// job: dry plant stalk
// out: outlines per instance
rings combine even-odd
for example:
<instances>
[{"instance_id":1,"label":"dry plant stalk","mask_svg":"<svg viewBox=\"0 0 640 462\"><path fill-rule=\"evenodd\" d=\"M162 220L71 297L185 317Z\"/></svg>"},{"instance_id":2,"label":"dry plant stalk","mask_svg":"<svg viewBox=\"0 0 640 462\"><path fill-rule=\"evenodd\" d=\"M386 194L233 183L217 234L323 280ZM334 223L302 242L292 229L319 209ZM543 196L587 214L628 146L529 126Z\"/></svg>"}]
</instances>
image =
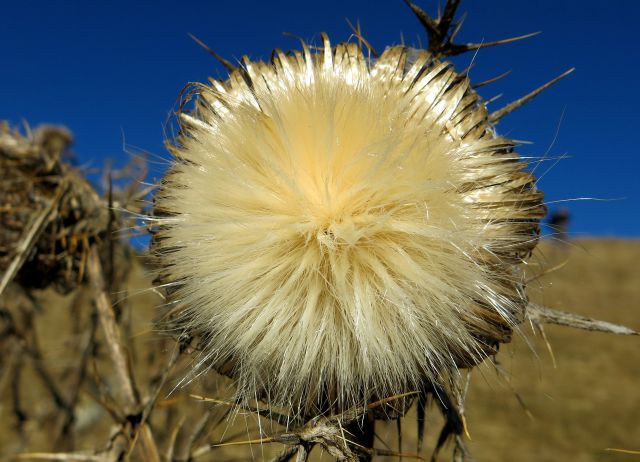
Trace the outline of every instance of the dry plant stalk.
<instances>
[{"instance_id":1,"label":"dry plant stalk","mask_svg":"<svg viewBox=\"0 0 640 462\"><path fill-rule=\"evenodd\" d=\"M470 375L458 372L492 355L524 318L541 330L544 323L637 336L631 329L527 303L518 266L537 242L537 222L543 214L542 198L509 141L494 135L494 124L566 74L489 115L469 81L442 60L446 57L527 37L480 44L458 44L454 40L462 22L453 22L460 1L448 0L437 19L407 0L429 36L429 49L392 47L379 56L356 27L352 27L360 45L343 43L332 49L327 38L317 54L304 44L300 53L276 54L271 64L246 61L240 69L223 60L231 79L199 88L195 112L181 111L182 134L172 152L179 158L156 198L155 247L166 292L164 325L178 327L177 343L167 336L151 344L138 341L132 330L142 307L126 296L126 277L133 265L127 243L113 238L113 231L125 223L117 208L141 209L131 201L146 195L135 186L103 197L63 158L72 138L64 129L45 127L25 136L0 124L1 217L0 396L9 396L13 434L0 456L29 460L117 461L122 460L167 461L216 460L238 446L275 443L286 445L273 461L306 461L316 446L338 460L368 460L376 456L422 459L426 408L432 402L444 416L433 459L448 440L453 442L453 460L467 460L464 408ZM374 447L375 421L397 419L399 427L410 405L417 409L418 446L413 452ZM71 362L59 368L48 358L46 330L67 339ZM307 221L286 220L274 213L285 191L295 191ZM240 260L224 257L255 244L255 236L241 231L247 224L262 229L261 249L280 250L282 255L243 255ZM260 438L248 441L225 429L242 414L256 417ZM276 270L288 275L277 280L308 291L287 301L265 275ZM201 372L213 366L236 382L208 372L188 385L174 386L196 360ZM71 309L55 311L42 287L72 293ZM265 143L263 154L282 156L280 165L251 157L258 141ZM412 316L384 324L391 312L409 308ZM213 205L193 186L199 182L216 193ZM271 191L258 179L273 173L279 185ZM337 154L330 170L322 161L328 148ZM357 214L345 204L363 196ZM307 264L306 283L292 276ZM273 230L294 230L280 239L273 240ZM207 235L228 237L212 247ZM361 244L377 257L355 253ZM372 62L364 58L363 45L377 58ZM222 301L234 301L235 311L226 311ZM296 312L304 297L315 302ZM200 168L207 175L184 180ZM240 219L249 211L255 214L249 224ZM374 277L366 287L364 266ZM417 203L427 204L428 220ZM215 287L217 300L205 299ZM369 186L354 189L364 177ZM285 365L285 355L299 362ZM317 115L306 104L325 111Z\"/></svg>"}]
</instances>

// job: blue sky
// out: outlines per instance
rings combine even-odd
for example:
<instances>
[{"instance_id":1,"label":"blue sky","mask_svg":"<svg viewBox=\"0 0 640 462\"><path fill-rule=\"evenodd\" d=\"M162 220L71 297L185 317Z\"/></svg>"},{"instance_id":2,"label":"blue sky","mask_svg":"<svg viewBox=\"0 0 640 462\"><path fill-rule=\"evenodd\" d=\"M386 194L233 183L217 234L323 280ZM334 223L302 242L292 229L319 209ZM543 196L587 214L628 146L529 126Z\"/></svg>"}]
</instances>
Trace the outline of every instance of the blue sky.
<instances>
[{"instance_id":1,"label":"blue sky","mask_svg":"<svg viewBox=\"0 0 640 462\"><path fill-rule=\"evenodd\" d=\"M427 43L421 27L401 0L373 2L360 0L310 2L285 0L232 2L206 1L119 1L103 2L36 0L3 1L0 9L0 118L17 124L26 119L30 124L53 123L66 125L75 133L78 163L99 167L109 158L123 164L133 150L152 152L156 178L162 173L162 159L168 159L163 143L167 137L166 126L182 87L188 82L203 81L209 76L225 78L225 70L187 36L194 34L232 62L247 53L252 59L268 58L273 48L297 48L297 40L282 34L288 32L317 43L320 31L326 31L335 43L351 36L345 18L360 22L365 35L377 49L399 42L402 32L406 44ZM640 95L638 81L640 2L629 0L616 2L555 0L525 1L501 0L463 0L460 11L469 13L458 40L464 41L489 41L541 30L543 34L519 43L479 51L470 77L477 83L511 69L512 73L500 82L480 89L486 99L503 94L491 107L496 109L575 65L576 72L499 124L499 132L516 139L533 141L518 151L527 156L569 156L556 164L552 161L541 164L536 171L552 210L564 204L572 212L571 232L575 235L640 237L640 190L637 179L640 169L638 142ZM468 55L456 60L458 68L466 67L474 56ZM423 0L416 2L431 12L438 2ZM612 200L557 202L583 197Z\"/></svg>"}]
</instances>

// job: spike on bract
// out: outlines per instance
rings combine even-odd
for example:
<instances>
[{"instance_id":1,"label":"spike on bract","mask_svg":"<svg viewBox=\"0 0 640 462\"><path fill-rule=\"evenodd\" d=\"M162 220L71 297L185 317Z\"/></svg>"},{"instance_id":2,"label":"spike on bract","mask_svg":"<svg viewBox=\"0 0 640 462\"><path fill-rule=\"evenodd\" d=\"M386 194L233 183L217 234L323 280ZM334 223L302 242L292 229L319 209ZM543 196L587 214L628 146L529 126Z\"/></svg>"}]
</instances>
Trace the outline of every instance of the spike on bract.
<instances>
[{"instance_id":1,"label":"spike on bract","mask_svg":"<svg viewBox=\"0 0 640 462\"><path fill-rule=\"evenodd\" d=\"M508 341L513 328L522 320L526 303L519 266L537 243L538 221L544 214L542 195L508 140L495 135L483 104L466 79L425 50L417 52L400 46L388 48L378 60L370 61L355 43L342 43L333 48L325 36L323 47L315 54L307 47L288 55L276 52L271 63L248 61L225 81L199 87L195 110L181 115L182 130L172 149L174 161L155 200L159 226L154 238L154 251L161 265L160 281L171 286L169 323L202 338L199 368L212 366L236 380L239 399L264 399L303 414L340 410L419 388L484 359L497 343Z\"/></svg>"}]
</instances>

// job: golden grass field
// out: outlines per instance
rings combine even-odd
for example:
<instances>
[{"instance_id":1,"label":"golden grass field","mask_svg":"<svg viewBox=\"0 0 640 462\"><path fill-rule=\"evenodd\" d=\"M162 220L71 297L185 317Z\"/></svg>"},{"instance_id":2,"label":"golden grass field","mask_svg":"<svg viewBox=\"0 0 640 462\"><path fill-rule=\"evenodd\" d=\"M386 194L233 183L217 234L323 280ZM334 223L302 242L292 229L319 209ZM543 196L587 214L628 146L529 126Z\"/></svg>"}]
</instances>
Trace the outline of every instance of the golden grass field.
<instances>
[{"instance_id":1,"label":"golden grass field","mask_svg":"<svg viewBox=\"0 0 640 462\"><path fill-rule=\"evenodd\" d=\"M522 331L527 340L520 338L503 348L497 358L508 374L509 380L500 380L490 366L475 370L469 393L466 412L471 440L468 444L474 458L479 461L640 461L640 456L608 451L607 448L640 450L640 338L581 331L557 326L546 326L545 330L556 361L555 368L544 341L534 335L531 327L523 324ZM629 240L589 240L573 241L566 245L541 244L531 264L533 275L545 268L552 268L566 261L566 265L530 284L529 291L532 300L550 307L626 325L636 330L640 329L640 242ZM412 430L405 437L407 449L411 448ZM395 441L395 434L391 431L390 441ZM436 435L430 434L432 442Z\"/></svg>"},{"instance_id":2,"label":"golden grass field","mask_svg":"<svg viewBox=\"0 0 640 462\"><path fill-rule=\"evenodd\" d=\"M466 414L471 441L466 441L474 459L480 461L640 461L640 456L608 451L607 447L640 451L640 338L581 331L549 325L545 329L557 363L555 368L545 344L527 325L522 325L523 336L501 350L498 359L508 378L498 378L492 367L486 365L474 371L466 407ZM566 261L566 265L532 282L529 287L532 300L547 306L626 325L640 331L640 240L575 240L565 245L542 242L530 264L530 275L539 274ZM72 339L60 323L59 311L70 304L73 296L59 297L46 292L37 295L44 310L37 325L43 359L54 374L64 375L64 370L76 356ZM147 290L151 281L138 264L132 272L127 296L132 307L130 338L138 359L153 352L164 354L160 347L161 337L150 329L157 297ZM14 453L52 450L49 434L33 423L27 424L20 439L14 435L15 424L7 377L0 377L0 459ZM21 404L30 414L46 416L49 397L32 372L26 371L22 379ZM109 418L105 417L77 431L76 448L92 449L103 443L108 436ZM248 460L252 455L248 447L230 447L209 454L200 460ZM395 423L378 426L377 447L398 448ZM433 409L427 420L427 447L423 456L428 458L440 429L441 419ZM414 419L412 411L404 422L403 451L414 452L416 442ZM187 394L178 392L159 405L201 407L202 403L184 403ZM226 433L227 437L238 431L237 440L246 439L245 420L241 416ZM252 447L255 458L277 453L282 446L275 444L264 448ZM93 409L90 386L81 390L81 406ZM223 434L220 429L203 437L204 442L215 443ZM437 460L450 460L450 448L445 448ZM102 374L108 379L109 367L98 362ZM163 419L151 422L162 434ZM2 351L3 358L9 357L10 351ZM252 430L250 437L257 438L257 430ZM321 460L331 460L317 453Z\"/></svg>"},{"instance_id":3,"label":"golden grass field","mask_svg":"<svg viewBox=\"0 0 640 462\"><path fill-rule=\"evenodd\" d=\"M523 328L533 347L533 352L521 339L504 349L498 357L511 375L510 385L503 385L487 372L487 380L475 380L469 398L468 419L472 440L470 447L478 460L570 461L640 460L640 455L635 456L609 452L605 448L640 449L640 338L581 331L549 325L546 330L557 364L555 369L543 341L530 335L531 329ZM541 304L563 310L626 325L636 330L640 330L640 242L620 240L578 240L565 248L542 244L534 260L543 268L549 268L566 260L567 265L530 285L531 298ZM528 418L511 391L510 386L519 393L533 416Z\"/></svg>"}]
</instances>

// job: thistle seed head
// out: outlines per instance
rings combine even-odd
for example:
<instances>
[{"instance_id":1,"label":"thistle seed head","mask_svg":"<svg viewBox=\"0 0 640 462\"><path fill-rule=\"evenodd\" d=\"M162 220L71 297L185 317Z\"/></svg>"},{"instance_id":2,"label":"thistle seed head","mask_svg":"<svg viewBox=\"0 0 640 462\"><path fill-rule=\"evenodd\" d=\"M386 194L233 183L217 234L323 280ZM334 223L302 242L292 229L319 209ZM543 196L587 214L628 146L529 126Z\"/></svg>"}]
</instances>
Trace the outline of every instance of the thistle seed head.
<instances>
[{"instance_id":1,"label":"thistle seed head","mask_svg":"<svg viewBox=\"0 0 640 462\"><path fill-rule=\"evenodd\" d=\"M289 55L277 51L270 63L244 60L243 68L232 72L228 80L200 86L194 111L181 115L181 133L172 148L174 161L155 200L159 224L153 247L161 265L161 281L172 286L170 319L178 328L200 336L203 348L199 366L212 366L236 379L240 399L265 399L301 413L343 409L381 397L411 391L483 359L500 342L508 341L513 327L522 319L526 303L519 266L537 243L538 221L544 214L541 193L514 149L514 142L495 135L483 103L466 78L425 50L418 51L399 46L388 48L375 62L367 58L356 43L342 43L333 48L323 35L323 47L315 54L307 46Z\"/></svg>"}]
</instances>

